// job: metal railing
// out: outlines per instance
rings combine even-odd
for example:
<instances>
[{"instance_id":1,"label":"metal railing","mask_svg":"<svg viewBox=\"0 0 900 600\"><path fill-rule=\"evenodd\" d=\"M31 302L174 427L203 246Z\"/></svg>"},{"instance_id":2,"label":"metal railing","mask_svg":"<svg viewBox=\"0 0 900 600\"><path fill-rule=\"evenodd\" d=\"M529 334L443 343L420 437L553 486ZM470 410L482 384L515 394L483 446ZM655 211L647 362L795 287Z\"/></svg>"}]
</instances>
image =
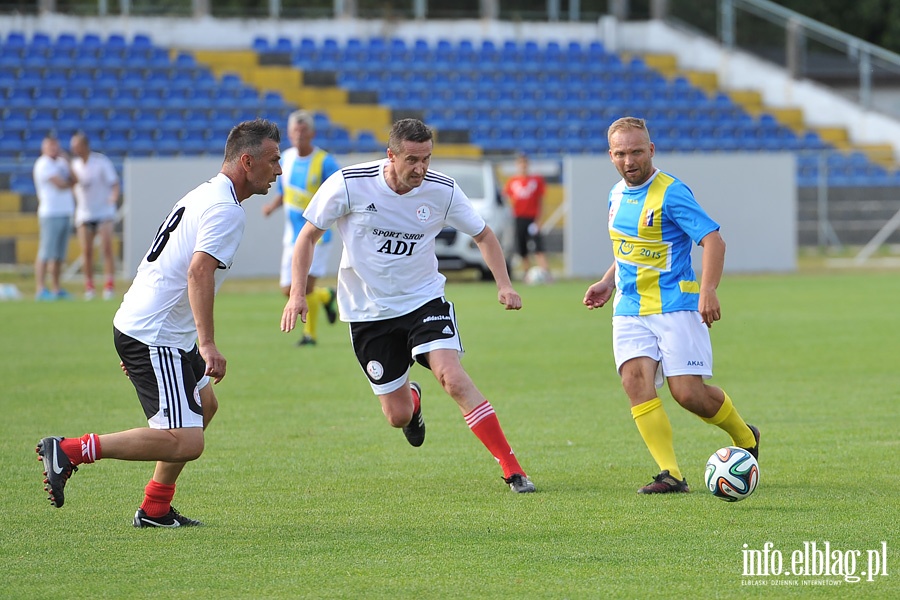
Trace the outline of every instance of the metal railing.
<instances>
[{"instance_id":1,"label":"metal railing","mask_svg":"<svg viewBox=\"0 0 900 600\"><path fill-rule=\"evenodd\" d=\"M765 53L767 58L781 63L795 79L803 77L822 80L838 87L856 79L855 98L866 109L884 109L873 104L873 85L879 80L892 80L900 85L900 55L821 23L767 0L719 0L719 35L721 43L728 49L738 48L758 54ZM751 24L754 17L775 26L783 34L783 49L779 49L772 35L767 35L763 26ZM749 32L741 37L741 30Z\"/></svg>"},{"instance_id":2,"label":"metal railing","mask_svg":"<svg viewBox=\"0 0 900 600\"><path fill-rule=\"evenodd\" d=\"M0 0L0 13L12 11L17 12L90 14L100 16L120 15L124 16L155 15L203 17L207 16L255 18L347 18L396 17L418 19L437 18L538 20L551 22L593 20L608 12L629 14L629 0L531 0L515 2L498 0L481 0L463 3L444 3L431 0L411 0L390 4L375 0L192 0L188 2L175 0L84 0L73 2L61 2L57 0L37 0L31 2ZM652 11L664 10L667 0L650 0Z\"/></svg>"}]
</instances>

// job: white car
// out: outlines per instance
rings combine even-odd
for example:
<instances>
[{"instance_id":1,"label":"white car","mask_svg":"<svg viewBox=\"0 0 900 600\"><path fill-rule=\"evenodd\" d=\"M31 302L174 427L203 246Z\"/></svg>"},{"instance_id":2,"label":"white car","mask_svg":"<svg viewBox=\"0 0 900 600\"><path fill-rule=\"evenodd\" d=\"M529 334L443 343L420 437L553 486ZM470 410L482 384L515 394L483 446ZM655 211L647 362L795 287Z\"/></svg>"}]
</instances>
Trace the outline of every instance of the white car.
<instances>
[{"instance_id":1,"label":"white car","mask_svg":"<svg viewBox=\"0 0 900 600\"><path fill-rule=\"evenodd\" d=\"M445 174L454 179L471 201L475 208L495 233L504 251L508 269L514 246L514 221L511 209L501 194L494 166L490 161L455 159L434 159L430 165L431 169ZM492 279L492 275L473 239L451 227L445 227L438 236L435 249L440 271L449 271L475 268L479 270L482 279Z\"/></svg>"}]
</instances>

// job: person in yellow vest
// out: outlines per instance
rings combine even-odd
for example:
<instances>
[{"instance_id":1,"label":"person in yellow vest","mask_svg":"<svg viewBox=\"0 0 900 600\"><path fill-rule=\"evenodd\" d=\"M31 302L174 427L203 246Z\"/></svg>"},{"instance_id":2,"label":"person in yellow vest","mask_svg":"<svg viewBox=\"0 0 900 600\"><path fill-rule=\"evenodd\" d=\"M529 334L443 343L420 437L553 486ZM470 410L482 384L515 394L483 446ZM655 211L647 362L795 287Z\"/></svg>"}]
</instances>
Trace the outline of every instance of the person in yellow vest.
<instances>
[{"instance_id":1,"label":"person in yellow vest","mask_svg":"<svg viewBox=\"0 0 900 600\"><path fill-rule=\"evenodd\" d=\"M263 215L268 216L280 207L284 206L285 224L280 279L280 285L284 295L289 296L291 283L291 260L295 241L304 224L303 212L322 183L340 168L334 157L324 150L314 145L315 126L312 114L304 109L290 113L288 120L288 135L292 147L283 151L281 160L282 172L275 185L276 195L271 202L263 206ZM335 323L337 318L336 295L334 288L316 287L317 280L326 274L331 248L331 231L327 231L316 246L306 290L309 306L309 314L298 346L316 345L319 308L325 309L329 323Z\"/></svg>"}]
</instances>

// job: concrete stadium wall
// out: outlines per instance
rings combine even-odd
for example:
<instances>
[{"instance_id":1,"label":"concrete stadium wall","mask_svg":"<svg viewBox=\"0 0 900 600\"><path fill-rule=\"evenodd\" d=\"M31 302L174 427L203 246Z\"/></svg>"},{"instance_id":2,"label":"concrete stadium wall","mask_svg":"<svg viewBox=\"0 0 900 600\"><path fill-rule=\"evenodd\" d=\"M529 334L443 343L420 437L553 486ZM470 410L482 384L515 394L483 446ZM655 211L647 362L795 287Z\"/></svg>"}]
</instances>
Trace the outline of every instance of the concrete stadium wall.
<instances>
[{"instance_id":1,"label":"concrete stadium wall","mask_svg":"<svg viewBox=\"0 0 900 600\"><path fill-rule=\"evenodd\" d=\"M727 244L725 272L791 272L797 269L797 214L796 159L791 153L751 154L656 155L654 165L679 178L689 186L702 206L721 226L721 233ZM607 226L609 189L621 178L607 156L567 156L563 162L563 179L568 206L564 237L564 255L566 276L600 278L614 261ZM695 269L699 270L700 249L695 247L694 256Z\"/></svg>"},{"instance_id":2,"label":"concrete stadium wall","mask_svg":"<svg viewBox=\"0 0 900 600\"><path fill-rule=\"evenodd\" d=\"M686 181L708 213L722 225L722 233L728 246L726 272L788 272L796 270L797 242L797 201L795 180L796 166L793 154L657 155L655 165ZM126 159L124 169L123 273L126 278L132 277L168 211L183 195L219 172L221 159L199 158ZM577 277L601 276L613 261L606 223L608 191L618 179L618 174L605 156L565 156L563 163L563 179L568 210L564 235L565 275ZM234 263L231 277L278 277L282 243L283 215L279 212L266 219L262 214L262 205L272 198L268 196L253 196L243 202L247 220L244 238ZM337 157L342 165L369 159L369 155ZM336 248L332 255L331 274L336 273L340 253Z\"/></svg>"},{"instance_id":3,"label":"concrete stadium wall","mask_svg":"<svg viewBox=\"0 0 900 600\"><path fill-rule=\"evenodd\" d=\"M149 249L159 226L172 207L183 195L217 174L222 166L222 159L205 157L181 157L150 159L125 159L123 178L124 185L123 252L123 274L128 280L133 277L140 262ZM261 206L272 198L268 196L251 196L242 203L247 217L245 232L241 246L235 258L230 277L278 277L284 222L281 210L265 219Z\"/></svg>"}]
</instances>

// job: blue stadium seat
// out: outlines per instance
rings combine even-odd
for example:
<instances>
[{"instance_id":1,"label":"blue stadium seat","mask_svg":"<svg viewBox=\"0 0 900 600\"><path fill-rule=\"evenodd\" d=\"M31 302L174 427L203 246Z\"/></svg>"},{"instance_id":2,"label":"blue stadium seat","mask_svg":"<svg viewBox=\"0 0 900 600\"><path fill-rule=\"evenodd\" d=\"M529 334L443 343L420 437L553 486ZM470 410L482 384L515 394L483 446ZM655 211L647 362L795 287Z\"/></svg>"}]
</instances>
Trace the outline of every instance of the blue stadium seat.
<instances>
[{"instance_id":1,"label":"blue stadium seat","mask_svg":"<svg viewBox=\"0 0 900 600\"><path fill-rule=\"evenodd\" d=\"M157 143L152 139L141 137L128 141L124 154L133 157L147 157L156 153L157 149Z\"/></svg>"},{"instance_id":2,"label":"blue stadium seat","mask_svg":"<svg viewBox=\"0 0 900 600\"><path fill-rule=\"evenodd\" d=\"M135 48L150 48L155 47L149 34L136 33L133 38L131 45Z\"/></svg>"},{"instance_id":3,"label":"blue stadium seat","mask_svg":"<svg viewBox=\"0 0 900 600\"><path fill-rule=\"evenodd\" d=\"M29 89L17 87L10 90L8 90L3 102L5 108L14 109L18 108L25 109L31 109L33 102L33 98Z\"/></svg>"},{"instance_id":4,"label":"blue stadium seat","mask_svg":"<svg viewBox=\"0 0 900 600\"><path fill-rule=\"evenodd\" d=\"M179 132L172 130L161 130L158 134L155 143L155 154L159 156L167 156L176 155L182 152L183 142L179 137Z\"/></svg>"},{"instance_id":5,"label":"blue stadium seat","mask_svg":"<svg viewBox=\"0 0 900 600\"><path fill-rule=\"evenodd\" d=\"M293 50L293 44L290 38L284 37L279 37L271 48L271 51L285 53L291 53Z\"/></svg>"},{"instance_id":6,"label":"blue stadium seat","mask_svg":"<svg viewBox=\"0 0 900 600\"><path fill-rule=\"evenodd\" d=\"M78 45L78 42L75 34L70 32L63 32L58 34L53 46L54 49L63 53L67 53L71 56Z\"/></svg>"},{"instance_id":7,"label":"blue stadium seat","mask_svg":"<svg viewBox=\"0 0 900 600\"><path fill-rule=\"evenodd\" d=\"M3 43L4 48L18 48L21 52L28 44L25 33L17 31L10 31ZM22 55L20 51L20 56Z\"/></svg>"},{"instance_id":8,"label":"blue stadium seat","mask_svg":"<svg viewBox=\"0 0 900 600\"><path fill-rule=\"evenodd\" d=\"M12 128L7 126L0 130L0 151L4 158L16 157L22 153L24 149L22 138L20 130ZM8 124L9 114L5 110L4 121ZM22 129L28 125L23 116Z\"/></svg>"},{"instance_id":9,"label":"blue stadium seat","mask_svg":"<svg viewBox=\"0 0 900 600\"><path fill-rule=\"evenodd\" d=\"M371 131L365 130L360 130L357 134L353 147L355 152L376 152L384 150L385 145L378 141L375 135Z\"/></svg>"},{"instance_id":10,"label":"blue stadium seat","mask_svg":"<svg viewBox=\"0 0 900 600\"><path fill-rule=\"evenodd\" d=\"M33 34L30 45L34 49L45 49L50 48L53 44L53 42L49 35L41 32L37 32Z\"/></svg>"},{"instance_id":11,"label":"blue stadium seat","mask_svg":"<svg viewBox=\"0 0 900 600\"><path fill-rule=\"evenodd\" d=\"M98 34L87 33L83 35L82 38L78 44L75 52L76 56L88 56L97 57L101 52L104 45Z\"/></svg>"},{"instance_id":12,"label":"blue stadium seat","mask_svg":"<svg viewBox=\"0 0 900 600\"><path fill-rule=\"evenodd\" d=\"M36 195L33 178L30 173L19 172L10 174L10 189L14 192L25 195Z\"/></svg>"},{"instance_id":13,"label":"blue stadium seat","mask_svg":"<svg viewBox=\"0 0 900 600\"><path fill-rule=\"evenodd\" d=\"M265 95L260 99L260 103L263 109L267 111L274 111L281 110L285 105L284 98L281 97L281 92L270 91L265 93Z\"/></svg>"},{"instance_id":14,"label":"blue stadium seat","mask_svg":"<svg viewBox=\"0 0 900 600\"><path fill-rule=\"evenodd\" d=\"M114 130L106 129L99 132L91 141L92 146L105 154L114 154L121 155L126 153L131 144L130 136L131 134L130 130Z\"/></svg>"},{"instance_id":15,"label":"blue stadium seat","mask_svg":"<svg viewBox=\"0 0 900 600\"><path fill-rule=\"evenodd\" d=\"M181 153L187 155L199 155L207 153L210 142L202 137L189 137L181 141Z\"/></svg>"}]
</instances>

